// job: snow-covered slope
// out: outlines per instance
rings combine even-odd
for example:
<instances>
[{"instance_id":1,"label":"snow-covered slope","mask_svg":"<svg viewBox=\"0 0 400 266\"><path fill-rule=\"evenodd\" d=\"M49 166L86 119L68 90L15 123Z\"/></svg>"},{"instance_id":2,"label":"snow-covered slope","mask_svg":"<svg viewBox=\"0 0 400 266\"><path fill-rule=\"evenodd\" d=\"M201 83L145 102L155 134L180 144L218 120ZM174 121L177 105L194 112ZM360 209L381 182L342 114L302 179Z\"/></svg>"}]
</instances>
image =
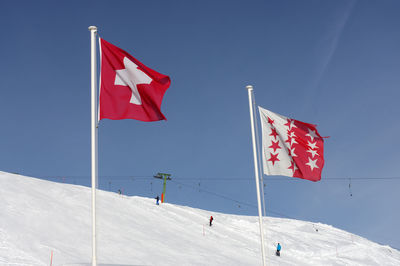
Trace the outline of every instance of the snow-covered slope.
<instances>
[{"instance_id":1,"label":"snow-covered slope","mask_svg":"<svg viewBox=\"0 0 400 266\"><path fill-rule=\"evenodd\" d=\"M98 242L98 263L102 265L262 265L260 249L257 217L239 216L211 212L167 203L157 207L154 199L121 196L117 194L98 190L97 196ZM51 253L53 265L88 265L91 261L91 192L89 188L80 186L56 183L18 175L0 172L0 265L50 265ZM400 265L400 252L387 246L383 246L331 226L295 220L275 218L265 218L267 259L268 265ZM278 241L282 244L281 258L274 255L275 246ZM212 228L207 223L211 214L215 218Z\"/></svg>"}]
</instances>

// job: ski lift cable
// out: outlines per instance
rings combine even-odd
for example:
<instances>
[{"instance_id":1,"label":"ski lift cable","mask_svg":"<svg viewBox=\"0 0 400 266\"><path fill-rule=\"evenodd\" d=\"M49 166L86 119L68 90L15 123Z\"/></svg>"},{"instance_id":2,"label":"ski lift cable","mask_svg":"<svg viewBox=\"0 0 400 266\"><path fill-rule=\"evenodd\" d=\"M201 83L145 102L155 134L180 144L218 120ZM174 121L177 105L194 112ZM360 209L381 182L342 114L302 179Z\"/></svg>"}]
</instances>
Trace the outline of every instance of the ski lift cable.
<instances>
[{"instance_id":1,"label":"ski lift cable","mask_svg":"<svg viewBox=\"0 0 400 266\"><path fill-rule=\"evenodd\" d=\"M247 177L189 177L181 178L177 177L174 179L182 181L186 180L190 180L213 181L223 181L227 180L232 181L251 181L255 178ZM109 178L115 180L126 180L134 178L134 180L147 180L153 177L152 175L100 175L99 179ZM45 179L82 179L89 178L91 175L35 175L35 177ZM394 177L352 177L351 180L369 180L373 181L394 180L400 180L400 177L392 176ZM273 177L264 178L264 181L290 181L294 182L300 179L289 177L277 177L273 176ZM322 177L320 182L329 181L345 180L349 180L349 177Z\"/></svg>"},{"instance_id":2,"label":"ski lift cable","mask_svg":"<svg viewBox=\"0 0 400 266\"><path fill-rule=\"evenodd\" d=\"M236 200L222 194L206 190L202 188L201 187L200 192L203 192L219 197L229 201L236 202L234 203L245 205L253 208L257 208L257 206L253 204L246 202ZM295 218L272 210L268 210L269 213L277 215L281 217L289 218L291 219L295 219ZM178 182L175 180L171 180L172 183L175 183L184 186L189 187L195 190L199 189L198 188L194 186L185 184L180 182Z\"/></svg>"}]
</instances>

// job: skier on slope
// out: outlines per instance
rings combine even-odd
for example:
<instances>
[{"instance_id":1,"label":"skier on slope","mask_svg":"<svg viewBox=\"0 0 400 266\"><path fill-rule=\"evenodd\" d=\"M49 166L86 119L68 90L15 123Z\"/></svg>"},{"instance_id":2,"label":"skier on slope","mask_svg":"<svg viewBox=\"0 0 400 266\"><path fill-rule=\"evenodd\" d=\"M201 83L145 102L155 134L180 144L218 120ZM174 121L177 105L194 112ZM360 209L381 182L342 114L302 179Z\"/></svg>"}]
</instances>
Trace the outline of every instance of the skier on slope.
<instances>
[{"instance_id":1,"label":"skier on slope","mask_svg":"<svg viewBox=\"0 0 400 266\"><path fill-rule=\"evenodd\" d=\"M156 201L156 205L159 205L159 196L157 195L156 199L155 197Z\"/></svg>"},{"instance_id":2,"label":"skier on slope","mask_svg":"<svg viewBox=\"0 0 400 266\"><path fill-rule=\"evenodd\" d=\"M214 216L211 216L209 221L209 225L212 226L212 222L214 218L212 217Z\"/></svg>"},{"instance_id":3,"label":"skier on slope","mask_svg":"<svg viewBox=\"0 0 400 266\"><path fill-rule=\"evenodd\" d=\"M280 254L281 246L279 242L277 245L276 256L280 256Z\"/></svg>"}]
</instances>

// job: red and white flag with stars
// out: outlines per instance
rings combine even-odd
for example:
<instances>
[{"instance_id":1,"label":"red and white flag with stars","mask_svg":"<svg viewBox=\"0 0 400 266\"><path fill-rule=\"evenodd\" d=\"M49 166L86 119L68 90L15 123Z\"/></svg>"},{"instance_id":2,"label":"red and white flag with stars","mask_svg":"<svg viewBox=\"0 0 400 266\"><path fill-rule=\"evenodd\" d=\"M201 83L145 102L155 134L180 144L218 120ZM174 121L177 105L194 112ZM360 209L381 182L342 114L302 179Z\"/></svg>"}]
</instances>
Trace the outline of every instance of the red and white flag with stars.
<instances>
[{"instance_id":1,"label":"red and white flag with stars","mask_svg":"<svg viewBox=\"0 0 400 266\"><path fill-rule=\"evenodd\" d=\"M324 163L323 151L324 145L323 139L319 134L315 125L288 118L265 109L259 107L262 127L262 158L264 174L269 175L280 175L300 178L318 182L321 178L321 174Z\"/></svg>"},{"instance_id":2,"label":"red and white flag with stars","mask_svg":"<svg viewBox=\"0 0 400 266\"><path fill-rule=\"evenodd\" d=\"M170 84L170 78L149 68L123 50L100 38L101 62L100 106L99 113L99 120L106 118L114 120L127 119L134 119L148 122L150 121L167 120L160 110L163 97Z\"/></svg>"}]
</instances>

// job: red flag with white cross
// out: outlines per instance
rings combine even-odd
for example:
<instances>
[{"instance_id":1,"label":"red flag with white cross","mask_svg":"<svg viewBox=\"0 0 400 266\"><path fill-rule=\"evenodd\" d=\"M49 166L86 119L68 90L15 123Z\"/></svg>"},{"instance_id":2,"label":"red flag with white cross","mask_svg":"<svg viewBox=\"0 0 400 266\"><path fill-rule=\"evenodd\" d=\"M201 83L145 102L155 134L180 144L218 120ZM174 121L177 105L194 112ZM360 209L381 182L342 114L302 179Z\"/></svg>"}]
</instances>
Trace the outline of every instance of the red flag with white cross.
<instances>
[{"instance_id":1,"label":"red flag with white cross","mask_svg":"<svg viewBox=\"0 0 400 266\"><path fill-rule=\"evenodd\" d=\"M101 66L100 97L99 120L106 118L114 120L127 119L132 119L149 122L151 121L166 120L165 116L161 112L161 105L163 97L170 84L170 78L147 67L125 51L110 43L100 38Z\"/></svg>"},{"instance_id":2,"label":"red flag with white cross","mask_svg":"<svg viewBox=\"0 0 400 266\"><path fill-rule=\"evenodd\" d=\"M324 147L324 143L323 139L319 134L315 125L306 123L293 119L288 118L265 109L259 107L262 129L262 157L264 174L269 175L280 175L300 178L318 182L321 178L321 174L324 163L323 151Z\"/></svg>"}]
</instances>

